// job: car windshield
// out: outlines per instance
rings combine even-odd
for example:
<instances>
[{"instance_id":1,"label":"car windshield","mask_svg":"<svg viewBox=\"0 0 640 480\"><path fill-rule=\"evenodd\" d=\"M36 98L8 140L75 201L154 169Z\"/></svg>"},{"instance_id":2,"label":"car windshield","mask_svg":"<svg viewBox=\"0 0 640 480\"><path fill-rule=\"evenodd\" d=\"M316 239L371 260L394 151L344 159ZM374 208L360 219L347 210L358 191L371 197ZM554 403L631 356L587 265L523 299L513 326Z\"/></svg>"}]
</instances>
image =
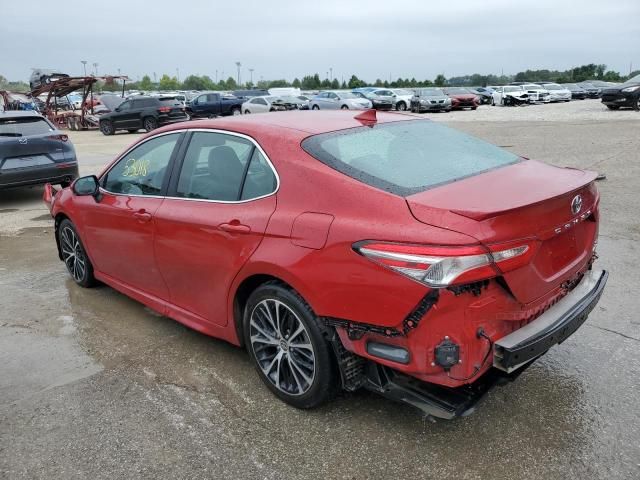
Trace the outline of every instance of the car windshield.
<instances>
[{"instance_id":1,"label":"car windshield","mask_svg":"<svg viewBox=\"0 0 640 480\"><path fill-rule=\"evenodd\" d=\"M162 97L160 98L159 99L159 103L163 106L181 106L181 102L175 97Z\"/></svg>"},{"instance_id":2,"label":"car windshield","mask_svg":"<svg viewBox=\"0 0 640 480\"><path fill-rule=\"evenodd\" d=\"M397 89L392 92L396 93L397 95L401 95L405 96L408 95L412 95L412 92L411 92L407 90L401 89Z\"/></svg>"},{"instance_id":3,"label":"car windshield","mask_svg":"<svg viewBox=\"0 0 640 480\"><path fill-rule=\"evenodd\" d=\"M504 92L513 92L522 91L522 89L520 87L516 86L505 86L504 88Z\"/></svg>"},{"instance_id":4,"label":"car windshield","mask_svg":"<svg viewBox=\"0 0 640 480\"><path fill-rule=\"evenodd\" d=\"M340 93L335 93L342 99L351 99L360 98L360 97L350 92L338 92Z\"/></svg>"},{"instance_id":5,"label":"car windshield","mask_svg":"<svg viewBox=\"0 0 640 480\"><path fill-rule=\"evenodd\" d=\"M624 85L631 84L635 84L640 83L640 74L637 75L629 79L622 84Z\"/></svg>"},{"instance_id":6,"label":"car windshield","mask_svg":"<svg viewBox=\"0 0 640 480\"><path fill-rule=\"evenodd\" d=\"M442 96L445 94L439 89L422 89L418 91L420 96Z\"/></svg>"},{"instance_id":7,"label":"car windshield","mask_svg":"<svg viewBox=\"0 0 640 480\"><path fill-rule=\"evenodd\" d=\"M50 125L41 117L14 117L12 118L0 118L0 137L18 137L34 135L46 134L53 131Z\"/></svg>"},{"instance_id":8,"label":"car windshield","mask_svg":"<svg viewBox=\"0 0 640 480\"><path fill-rule=\"evenodd\" d=\"M559 85L551 84L546 84L542 87L548 90L562 90L566 88Z\"/></svg>"},{"instance_id":9,"label":"car windshield","mask_svg":"<svg viewBox=\"0 0 640 480\"><path fill-rule=\"evenodd\" d=\"M519 157L495 146L438 123L421 120L377 124L372 127L360 127L317 135L307 138L302 144L303 149L321 162L342 173L368 185L402 196L407 196L443 184L455 181L519 161Z\"/></svg>"},{"instance_id":10,"label":"car windshield","mask_svg":"<svg viewBox=\"0 0 640 480\"><path fill-rule=\"evenodd\" d=\"M467 94L471 93L468 89L464 88L456 87L452 88L449 88L445 91L449 94Z\"/></svg>"},{"instance_id":11,"label":"car windshield","mask_svg":"<svg viewBox=\"0 0 640 480\"><path fill-rule=\"evenodd\" d=\"M526 90L531 90L541 89L545 88L539 85L531 84L527 84L529 85L523 85L523 88Z\"/></svg>"}]
</instances>

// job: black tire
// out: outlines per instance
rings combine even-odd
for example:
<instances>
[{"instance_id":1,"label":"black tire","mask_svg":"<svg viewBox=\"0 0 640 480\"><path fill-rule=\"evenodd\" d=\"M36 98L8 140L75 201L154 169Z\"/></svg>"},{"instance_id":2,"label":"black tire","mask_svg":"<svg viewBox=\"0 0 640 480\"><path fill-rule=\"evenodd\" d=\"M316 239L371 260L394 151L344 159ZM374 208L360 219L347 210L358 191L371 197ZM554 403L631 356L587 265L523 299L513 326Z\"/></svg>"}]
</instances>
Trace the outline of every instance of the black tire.
<instances>
[{"instance_id":1,"label":"black tire","mask_svg":"<svg viewBox=\"0 0 640 480\"><path fill-rule=\"evenodd\" d=\"M139 130L137 129L128 129L128 132L132 134L137 132Z\"/></svg>"},{"instance_id":2,"label":"black tire","mask_svg":"<svg viewBox=\"0 0 640 480\"><path fill-rule=\"evenodd\" d=\"M316 104L315 103L312 107L312 110L320 110L319 106Z\"/></svg>"},{"instance_id":3,"label":"black tire","mask_svg":"<svg viewBox=\"0 0 640 480\"><path fill-rule=\"evenodd\" d=\"M116 132L115 131L113 124L110 120L101 120L99 124L100 131L107 136L112 135Z\"/></svg>"},{"instance_id":4,"label":"black tire","mask_svg":"<svg viewBox=\"0 0 640 480\"><path fill-rule=\"evenodd\" d=\"M613 110L617 110L621 107L617 105L606 105L608 109Z\"/></svg>"},{"instance_id":5,"label":"black tire","mask_svg":"<svg viewBox=\"0 0 640 480\"><path fill-rule=\"evenodd\" d=\"M491 105L493 106L497 105L495 104L495 100L492 96L491 101Z\"/></svg>"},{"instance_id":6,"label":"black tire","mask_svg":"<svg viewBox=\"0 0 640 480\"><path fill-rule=\"evenodd\" d=\"M143 127L147 132L151 132L153 130L157 128L158 124L157 119L153 117L149 116L143 119Z\"/></svg>"},{"instance_id":7,"label":"black tire","mask_svg":"<svg viewBox=\"0 0 640 480\"><path fill-rule=\"evenodd\" d=\"M243 318L244 339L250 358L261 379L273 394L286 403L300 409L314 408L328 401L337 392L338 380L337 370L331 346L325 338L323 327L310 307L297 292L275 281L263 284L253 291L246 303ZM273 336L269 337L256 328L256 322L264 328L276 323L268 323L265 313L265 305L280 306L279 328L272 328L268 334ZM300 343L293 343L294 336L289 341L290 329L300 324L304 326L304 330L294 337L301 339L304 345L310 345L313 353L303 355L293 346ZM313 372L306 371L306 376L312 375L309 381L298 373L295 379L294 368L300 360L313 362ZM267 339L277 339L277 344L267 344L255 339L261 336ZM262 368L268 368L267 373L274 373L277 380L267 376ZM275 365L275 358L281 354L281 360ZM300 393L289 393L285 390L296 390ZM277 367L276 373L272 368ZM307 386L305 390L301 385ZM286 348L282 347L283 341Z\"/></svg>"},{"instance_id":8,"label":"black tire","mask_svg":"<svg viewBox=\"0 0 640 480\"><path fill-rule=\"evenodd\" d=\"M87 255L83 245L72 222L64 218L58 227L57 234L61 253L66 267L73 280L79 285L86 288L94 286L97 282L94 276L93 267ZM81 264L84 266L82 269Z\"/></svg>"},{"instance_id":9,"label":"black tire","mask_svg":"<svg viewBox=\"0 0 640 480\"><path fill-rule=\"evenodd\" d=\"M399 111L406 111L407 107L406 103L403 101L396 103L396 110Z\"/></svg>"},{"instance_id":10,"label":"black tire","mask_svg":"<svg viewBox=\"0 0 640 480\"><path fill-rule=\"evenodd\" d=\"M238 107L236 107L231 109L231 114L232 116L241 115L242 113L240 108Z\"/></svg>"},{"instance_id":11,"label":"black tire","mask_svg":"<svg viewBox=\"0 0 640 480\"><path fill-rule=\"evenodd\" d=\"M342 105L341 108L341 110L347 110L350 108L346 105Z\"/></svg>"},{"instance_id":12,"label":"black tire","mask_svg":"<svg viewBox=\"0 0 640 480\"><path fill-rule=\"evenodd\" d=\"M247 115L245 114L250 114L251 112L249 110L245 110L244 114Z\"/></svg>"}]
</instances>

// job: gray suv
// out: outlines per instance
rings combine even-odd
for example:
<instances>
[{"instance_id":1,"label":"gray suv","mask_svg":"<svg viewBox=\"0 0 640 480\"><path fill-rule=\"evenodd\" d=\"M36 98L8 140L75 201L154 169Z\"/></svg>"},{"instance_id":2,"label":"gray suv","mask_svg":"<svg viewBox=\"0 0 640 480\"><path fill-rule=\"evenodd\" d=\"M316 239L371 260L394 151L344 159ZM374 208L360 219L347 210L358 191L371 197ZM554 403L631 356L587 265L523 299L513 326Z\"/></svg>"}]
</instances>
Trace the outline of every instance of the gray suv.
<instances>
[{"instance_id":1,"label":"gray suv","mask_svg":"<svg viewBox=\"0 0 640 480\"><path fill-rule=\"evenodd\" d=\"M9 111L0 114L0 189L6 188L50 183L68 186L78 175L78 165L74 147L67 135L58 130L52 123L37 113L28 111Z\"/></svg>"}]
</instances>

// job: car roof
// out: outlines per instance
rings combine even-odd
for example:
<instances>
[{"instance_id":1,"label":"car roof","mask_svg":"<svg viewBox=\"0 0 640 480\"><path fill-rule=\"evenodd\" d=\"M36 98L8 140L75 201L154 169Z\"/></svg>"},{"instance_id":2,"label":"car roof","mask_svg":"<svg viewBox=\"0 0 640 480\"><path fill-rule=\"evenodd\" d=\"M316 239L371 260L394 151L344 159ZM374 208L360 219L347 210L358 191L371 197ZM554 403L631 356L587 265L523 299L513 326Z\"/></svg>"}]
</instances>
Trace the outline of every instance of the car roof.
<instances>
[{"instance_id":1,"label":"car roof","mask_svg":"<svg viewBox=\"0 0 640 480\"><path fill-rule=\"evenodd\" d=\"M248 115L232 116L208 120L199 120L178 123L153 131L153 133L191 128L198 129L222 129L253 136L272 133L284 134L289 133L292 137L305 138L306 136L346 129L360 127L367 123L354 118L364 111L337 110L307 111L295 110L291 111L260 115ZM383 112L376 111L377 124L401 121L427 121L406 114Z\"/></svg>"}]
</instances>

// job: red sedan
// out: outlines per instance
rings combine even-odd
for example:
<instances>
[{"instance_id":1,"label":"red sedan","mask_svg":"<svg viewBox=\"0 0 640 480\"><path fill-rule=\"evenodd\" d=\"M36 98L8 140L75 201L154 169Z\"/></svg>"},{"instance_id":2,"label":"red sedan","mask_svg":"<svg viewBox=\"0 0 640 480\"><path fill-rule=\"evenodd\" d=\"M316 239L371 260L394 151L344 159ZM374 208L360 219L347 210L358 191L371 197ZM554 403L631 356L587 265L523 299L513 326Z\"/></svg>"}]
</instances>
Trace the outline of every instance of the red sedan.
<instances>
[{"instance_id":1,"label":"red sedan","mask_svg":"<svg viewBox=\"0 0 640 480\"><path fill-rule=\"evenodd\" d=\"M317 406L339 391L365 387L420 408L427 413L444 419L466 414L487 389L505 378L513 378L554 345L567 339L584 321L603 291L608 273L593 269L599 218L599 197L592 172L555 167L521 157L437 123L392 113L291 112L182 123L155 130L128 148L97 176L82 177L60 192L47 187L44 196L52 211L60 257L77 283L88 288L99 280L159 312L201 332L246 348L262 380L277 397L301 409Z\"/></svg>"},{"instance_id":2,"label":"red sedan","mask_svg":"<svg viewBox=\"0 0 640 480\"><path fill-rule=\"evenodd\" d=\"M472 110L476 110L480 103L479 97L468 89L461 87L451 87L443 89L444 93L450 97L452 102L451 108L460 110L466 108L471 108Z\"/></svg>"}]
</instances>

